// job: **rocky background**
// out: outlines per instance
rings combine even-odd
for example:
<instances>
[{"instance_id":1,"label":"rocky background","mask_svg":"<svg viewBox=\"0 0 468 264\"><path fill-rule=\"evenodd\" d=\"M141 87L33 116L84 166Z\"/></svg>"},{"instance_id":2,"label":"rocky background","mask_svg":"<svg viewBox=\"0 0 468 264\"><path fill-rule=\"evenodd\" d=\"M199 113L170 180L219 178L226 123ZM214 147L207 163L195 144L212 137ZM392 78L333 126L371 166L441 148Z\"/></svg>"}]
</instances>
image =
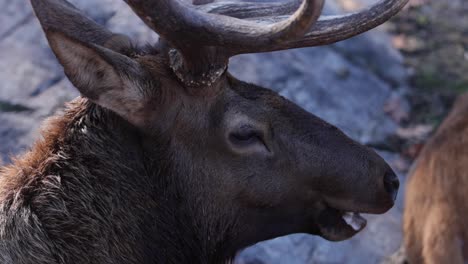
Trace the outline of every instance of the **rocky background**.
<instances>
[{"instance_id":1,"label":"rocky background","mask_svg":"<svg viewBox=\"0 0 468 264\"><path fill-rule=\"evenodd\" d=\"M423 69L419 63L422 57L427 58L431 52L421 53L428 50L426 41L440 16L434 15L435 6L424 0L411 0L411 6L391 23L355 38L329 46L235 57L231 62L230 71L241 79L272 88L315 114L336 125L356 140L374 147L383 155L399 174L403 186L396 207L383 216L367 216L369 221L366 229L349 241L332 243L317 237L299 234L260 243L241 252L236 260L238 264L259 264L352 263L378 263L385 257L397 250L401 242L401 225L402 201L406 171L424 141L446 112L456 94L463 90L464 80L462 74L434 82L432 75L438 68ZM0 108L0 163L8 163L13 155L24 152L39 135L38 131L43 120L62 108L64 103L78 95L66 78L48 47L38 22L34 16L28 0L0 0ZM74 4L95 20L116 32L124 33L143 43L157 41L157 36L145 27L121 0L72 0ZM328 0L325 13L335 14L358 9L370 4L377 0ZM436 4L447 3L454 11L466 6L462 0L440 0ZM449 81L458 81L448 93L440 89ZM462 64L468 57L466 51L461 58L455 49L454 55ZM447 70L451 65L440 63L438 67ZM429 91L423 88L429 85L436 87ZM439 100L434 105L431 100ZM447 7L438 7L446 11Z\"/></svg>"}]
</instances>

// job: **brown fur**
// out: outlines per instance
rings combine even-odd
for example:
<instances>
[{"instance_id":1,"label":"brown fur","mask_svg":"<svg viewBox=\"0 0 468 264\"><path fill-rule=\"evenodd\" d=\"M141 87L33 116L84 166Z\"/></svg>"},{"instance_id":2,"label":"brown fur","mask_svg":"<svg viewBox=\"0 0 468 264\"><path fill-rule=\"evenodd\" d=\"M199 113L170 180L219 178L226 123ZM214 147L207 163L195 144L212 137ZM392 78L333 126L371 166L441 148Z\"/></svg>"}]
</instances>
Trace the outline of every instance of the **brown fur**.
<instances>
[{"instance_id":1,"label":"brown fur","mask_svg":"<svg viewBox=\"0 0 468 264\"><path fill-rule=\"evenodd\" d=\"M409 179L406 191L404 221L404 228L405 246L410 264L426 263L431 264L441 263L462 264L468 257L468 223L466 218L468 214L468 93L458 99L452 111L433 137L429 141L418 159Z\"/></svg>"},{"instance_id":2,"label":"brown fur","mask_svg":"<svg viewBox=\"0 0 468 264\"><path fill-rule=\"evenodd\" d=\"M107 138L93 138L100 137L111 128L116 129L112 123L122 125L118 117L113 117L106 111L90 103L85 99L78 99L70 104L65 114L50 118L44 128L43 139L38 141L28 153L14 160L14 164L0 169L0 254L0 263L140 263L131 257L141 255L134 252L145 249L141 244L138 248L130 235L125 241L118 241L123 237L122 232L130 232L120 228L139 229L125 224L135 223L133 219L126 219L120 223L117 229L105 229L106 225L119 223L118 216L113 211L122 213L120 204L111 206L106 199L111 199L112 195L106 195L106 188L116 191L126 188L133 189L134 183L123 180L117 184L122 186L116 190L109 178L98 178L107 174L106 168L89 166L85 167L86 162L104 165L113 162L105 158L120 158L118 151L113 157L105 154L105 146L113 150L117 146L107 145L117 139L106 133ZM96 120L108 120L108 125L94 128ZM97 250L91 241L107 247ZM102 132L86 135L87 129ZM99 191L92 191L90 184L96 185ZM108 242L102 244L98 241L103 239ZM125 199L132 199L132 192ZM121 167L118 171L125 174ZM138 216L137 209L132 211ZM76 147L69 145L77 143ZM109 253L113 257L106 257ZM127 166L131 166L131 161Z\"/></svg>"},{"instance_id":3,"label":"brown fur","mask_svg":"<svg viewBox=\"0 0 468 264\"><path fill-rule=\"evenodd\" d=\"M73 108L63 116L58 116L50 117L44 125L41 139L35 142L30 151L14 159L12 164L1 168L0 173L0 201L10 200L19 191L26 186L31 186L37 184L37 182L43 180L44 175L59 158L57 155L60 146L64 144L65 134L73 120L83 112L82 107Z\"/></svg>"}]
</instances>

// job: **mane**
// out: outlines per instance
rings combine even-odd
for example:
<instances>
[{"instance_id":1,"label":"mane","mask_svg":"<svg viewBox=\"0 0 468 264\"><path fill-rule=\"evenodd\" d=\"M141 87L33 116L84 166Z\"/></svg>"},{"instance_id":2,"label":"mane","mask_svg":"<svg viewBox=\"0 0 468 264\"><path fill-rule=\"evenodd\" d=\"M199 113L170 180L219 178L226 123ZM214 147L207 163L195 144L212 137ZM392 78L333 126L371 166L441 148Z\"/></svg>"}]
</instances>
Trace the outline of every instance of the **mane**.
<instances>
[{"instance_id":1,"label":"mane","mask_svg":"<svg viewBox=\"0 0 468 264\"><path fill-rule=\"evenodd\" d=\"M136 138L129 124L118 116L86 99L78 98L68 104L63 112L47 120L42 130L41 137L28 152L15 158L12 164L0 169L0 263L99 263L109 259L119 263L129 256L140 258L144 256L143 252L148 250L143 242L149 240L147 230L151 217L145 217L147 209L133 204L142 204L144 200L149 208L154 205L148 200L149 188L148 178L141 164L141 158L131 146L138 147L136 142L128 142ZM139 176L137 181L133 180L135 175ZM142 263L142 259L136 259L137 263Z\"/></svg>"},{"instance_id":2,"label":"mane","mask_svg":"<svg viewBox=\"0 0 468 264\"><path fill-rule=\"evenodd\" d=\"M91 103L86 99L80 97L66 104L66 108L63 113L59 113L47 119L41 129L41 138L34 143L30 150L23 154L13 158L12 164L0 168L0 202L6 200L8 196L19 191L23 188L32 186L35 182L40 181L42 177L46 174L51 167L60 157L59 152L64 143L74 121L79 119L84 116Z\"/></svg>"}]
</instances>

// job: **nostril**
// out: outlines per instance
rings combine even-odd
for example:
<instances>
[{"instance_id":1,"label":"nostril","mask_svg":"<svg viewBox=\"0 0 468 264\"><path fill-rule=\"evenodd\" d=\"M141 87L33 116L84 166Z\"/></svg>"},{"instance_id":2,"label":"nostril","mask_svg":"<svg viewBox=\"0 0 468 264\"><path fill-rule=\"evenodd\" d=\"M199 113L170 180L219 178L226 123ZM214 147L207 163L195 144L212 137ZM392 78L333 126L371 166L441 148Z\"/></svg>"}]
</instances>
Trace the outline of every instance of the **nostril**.
<instances>
[{"instance_id":1,"label":"nostril","mask_svg":"<svg viewBox=\"0 0 468 264\"><path fill-rule=\"evenodd\" d=\"M400 184L397 176L392 170L388 170L384 177L384 186L387 192L391 195L393 200L395 200L398 192L399 184Z\"/></svg>"}]
</instances>

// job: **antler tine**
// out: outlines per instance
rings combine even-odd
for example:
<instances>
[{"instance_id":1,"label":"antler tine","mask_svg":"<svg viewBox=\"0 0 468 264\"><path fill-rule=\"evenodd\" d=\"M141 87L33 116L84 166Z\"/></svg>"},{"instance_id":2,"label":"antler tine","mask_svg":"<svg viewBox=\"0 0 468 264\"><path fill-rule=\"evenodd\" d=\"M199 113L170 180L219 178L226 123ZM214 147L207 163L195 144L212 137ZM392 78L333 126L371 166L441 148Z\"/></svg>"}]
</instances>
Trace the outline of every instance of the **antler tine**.
<instances>
[{"instance_id":1,"label":"antler tine","mask_svg":"<svg viewBox=\"0 0 468 264\"><path fill-rule=\"evenodd\" d=\"M372 6L360 12L339 16L322 16L307 33L302 38L296 39L292 39L274 46L264 46L256 52L263 52L295 48L317 46L330 44L347 39L372 29L380 25L385 22L396 14L407 4L408 0L382 0ZM229 2L225 3L219 2L215 2L198 7L205 12L220 13L224 15L237 17L244 12L243 18L250 18L258 23L270 23L283 20L287 14L292 12L288 8L288 3L279 4L249 3L235 3ZM239 53L247 53L251 51L247 49L239 51ZM266 16L263 14L271 14Z\"/></svg>"},{"instance_id":2,"label":"antler tine","mask_svg":"<svg viewBox=\"0 0 468 264\"><path fill-rule=\"evenodd\" d=\"M299 9L290 17L282 21L267 25L263 25L250 21L242 20L231 17L212 14L207 14L197 10L177 0L124 0L142 19L145 23L176 47L181 48L182 51L188 47L193 46L199 47L206 46L221 46L227 51L235 51L239 49L246 50L255 51L260 48L266 48L267 46L278 45L283 42L289 40L302 36L319 17L323 6L324 0L304 0Z\"/></svg>"},{"instance_id":3,"label":"antler tine","mask_svg":"<svg viewBox=\"0 0 468 264\"><path fill-rule=\"evenodd\" d=\"M199 10L204 12L229 16L241 19L245 19L263 17L275 16L290 15L300 7L301 1L295 0L294 1L280 2L267 2L269 3L261 2L243 2L231 1L213 2L202 4L196 1L196 8Z\"/></svg>"}]
</instances>

